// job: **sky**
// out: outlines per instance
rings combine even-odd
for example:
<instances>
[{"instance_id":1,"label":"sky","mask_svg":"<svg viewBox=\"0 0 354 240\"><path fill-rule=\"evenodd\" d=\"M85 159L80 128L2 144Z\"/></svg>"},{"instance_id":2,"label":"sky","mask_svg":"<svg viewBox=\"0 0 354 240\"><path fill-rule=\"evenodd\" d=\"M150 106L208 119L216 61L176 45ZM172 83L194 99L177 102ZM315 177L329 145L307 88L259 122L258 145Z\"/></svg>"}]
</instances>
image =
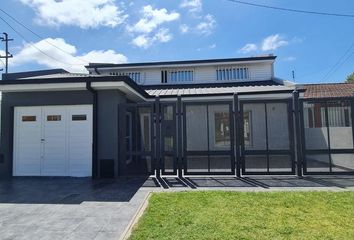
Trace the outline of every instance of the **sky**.
<instances>
[{"instance_id":1,"label":"sky","mask_svg":"<svg viewBox=\"0 0 354 240\"><path fill-rule=\"evenodd\" d=\"M162 0L158 1L138 0L134 1L124 0L0 0L0 8L12 17L0 11L0 32L7 32L14 41L9 42L9 51L14 57L10 59L9 72L28 71L55 68L63 68L72 72L85 72L84 66L91 62L115 63L204 59L246 57L271 54L276 55L275 76L279 78L293 81L292 71L295 71L295 83L316 83L343 82L350 73L354 72L354 18L328 16L290 12L244 5L227 0ZM296 0L243 0L247 2L301 10L347 14L354 14L354 1L350 0ZM0 55L4 57L4 44L0 42ZM17 22L31 30L27 30Z\"/></svg>"}]
</instances>

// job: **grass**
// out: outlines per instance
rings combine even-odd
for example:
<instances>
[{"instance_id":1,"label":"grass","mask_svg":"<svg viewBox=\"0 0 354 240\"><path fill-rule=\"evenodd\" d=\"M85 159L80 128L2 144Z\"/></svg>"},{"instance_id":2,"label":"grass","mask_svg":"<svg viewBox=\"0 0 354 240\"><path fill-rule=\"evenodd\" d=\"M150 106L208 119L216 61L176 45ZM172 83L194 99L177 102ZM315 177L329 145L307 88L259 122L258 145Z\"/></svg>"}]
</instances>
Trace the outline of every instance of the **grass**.
<instances>
[{"instance_id":1,"label":"grass","mask_svg":"<svg viewBox=\"0 0 354 240\"><path fill-rule=\"evenodd\" d=\"M233 192L207 191L200 192L154 193L144 214L135 227L130 239L134 240L139 239L199 239L300 239L354 239L354 192L247 192Z\"/></svg>"}]
</instances>

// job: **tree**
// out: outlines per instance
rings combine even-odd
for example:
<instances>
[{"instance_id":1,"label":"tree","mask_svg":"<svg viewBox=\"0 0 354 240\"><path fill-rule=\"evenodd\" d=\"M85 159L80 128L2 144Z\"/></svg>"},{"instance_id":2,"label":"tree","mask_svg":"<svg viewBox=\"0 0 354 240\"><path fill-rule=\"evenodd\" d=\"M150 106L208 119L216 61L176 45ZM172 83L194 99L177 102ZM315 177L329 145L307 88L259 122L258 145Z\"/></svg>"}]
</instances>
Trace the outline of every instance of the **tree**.
<instances>
[{"instance_id":1,"label":"tree","mask_svg":"<svg viewBox=\"0 0 354 240\"><path fill-rule=\"evenodd\" d=\"M353 73L347 76L346 81L348 83L354 83L354 71Z\"/></svg>"}]
</instances>

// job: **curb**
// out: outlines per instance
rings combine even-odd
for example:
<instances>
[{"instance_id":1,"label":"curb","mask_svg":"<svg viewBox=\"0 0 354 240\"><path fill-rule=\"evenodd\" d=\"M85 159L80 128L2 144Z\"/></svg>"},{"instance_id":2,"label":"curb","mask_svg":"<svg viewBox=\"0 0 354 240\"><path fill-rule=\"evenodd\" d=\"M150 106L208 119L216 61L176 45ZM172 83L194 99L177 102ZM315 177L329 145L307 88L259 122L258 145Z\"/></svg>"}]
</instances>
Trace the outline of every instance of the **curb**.
<instances>
[{"instance_id":1,"label":"curb","mask_svg":"<svg viewBox=\"0 0 354 240\"><path fill-rule=\"evenodd\" d=\"M145 198L139 207L139 208L126 228L123 233L120 237L119 240L127 240L130 236L132 232L134 226L138 221L143 214L148 205L150 197L151 197L152 193L153 192L149 191Z\"/></svg>"}]
</instances>

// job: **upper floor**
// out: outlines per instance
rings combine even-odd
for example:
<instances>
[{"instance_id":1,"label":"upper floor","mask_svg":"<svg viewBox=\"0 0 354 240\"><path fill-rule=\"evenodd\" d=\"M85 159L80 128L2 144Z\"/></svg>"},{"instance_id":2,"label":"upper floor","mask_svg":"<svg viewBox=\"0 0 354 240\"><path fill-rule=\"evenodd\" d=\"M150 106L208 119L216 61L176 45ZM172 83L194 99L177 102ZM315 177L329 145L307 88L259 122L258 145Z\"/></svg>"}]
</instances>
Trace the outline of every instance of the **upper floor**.
<instances>
[{"instance_id":1,"label":"upper floor","mask_svg":"<svg viewBox=\"0 0 354 240\"><path fill-rule=\"evenodd\" d=\"M182 61L156 62L136 63L115 64L95 63L91 63L86 67L90 74L97 75L101 75L128 76L140 85L166 85L185 84L222 83L262 81L274 80L274 63L276 56L270 55L265 56L261 56L245 58L237 58L217 59Z\"/></svg>"}]
</instances>

